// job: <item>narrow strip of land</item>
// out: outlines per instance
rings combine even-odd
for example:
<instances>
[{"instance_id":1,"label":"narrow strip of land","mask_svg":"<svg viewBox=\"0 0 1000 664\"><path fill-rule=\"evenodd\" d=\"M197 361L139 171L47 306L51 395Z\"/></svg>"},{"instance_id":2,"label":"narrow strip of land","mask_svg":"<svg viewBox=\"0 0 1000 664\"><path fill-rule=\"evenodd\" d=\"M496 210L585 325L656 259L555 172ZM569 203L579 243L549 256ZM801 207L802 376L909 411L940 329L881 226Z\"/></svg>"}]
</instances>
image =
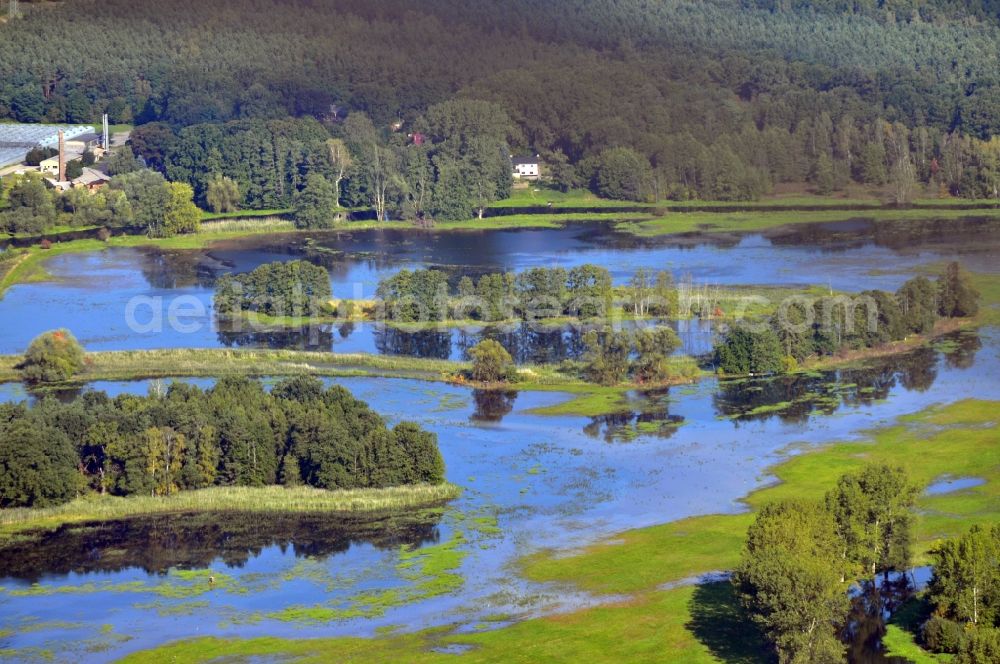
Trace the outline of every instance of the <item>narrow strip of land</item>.
<instances>
[{"instance_id":1,"label":"narrow strip of land","mask_svg":"<svg viewBox=\"0 0 1000 664\"><path fill-rule=\"evenodd\" d=\"M230 486L181 491L169 496L87 496L52 508L12 508L0 510L0 542L26 530L57 527L69 523L110 520L144 515L201 512L299 513L373 513L402 511L441 504L459 496L462 490L449 482L438 485L410 485L376 489L326 490L308 487L267 486L263 487Z\"/></svg>"}]
</instances>

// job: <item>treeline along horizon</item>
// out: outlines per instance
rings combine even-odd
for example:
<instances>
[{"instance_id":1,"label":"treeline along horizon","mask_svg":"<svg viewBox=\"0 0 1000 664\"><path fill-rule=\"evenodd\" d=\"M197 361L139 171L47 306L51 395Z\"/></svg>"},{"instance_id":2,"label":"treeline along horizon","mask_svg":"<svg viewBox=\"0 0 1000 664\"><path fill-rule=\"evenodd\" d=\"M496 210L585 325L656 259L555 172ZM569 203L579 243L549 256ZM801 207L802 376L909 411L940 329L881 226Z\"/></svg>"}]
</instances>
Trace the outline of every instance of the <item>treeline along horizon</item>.
<instances>
[{"instance_id":1,"label":"treeline along horizon","mask_svg":"<svg viewBox=\"0 0 1000 664\"><path fill-rule=\"evenodd\" d=\"M899 157L906 151L916 179L967 197L996 196L995 140L992 148L967 141L989 141L1000 128L1000 33L995 4L918 0L887 3L687 1L569 0L553 3L383 0L314 2L166 0L158 3L78 0L29 10L26 17L0 26L0 116L25 121L91 121L106 110L115 122L164 123L173 133L194 125L303 116L322 118L335 135L345 112L366 113L380 129L402 119L406 134L432 106L457 98L489 101L510 118L509 145L511 152L538 151L563 186L590 185L611 196L751 199L776 182L811 181L822 191L853 181L876 185L911 176ZM309 169L323 167L314 147L284 156L273 181L239 173L228 153L241 138L202 130L206 154L194 156L240 182L248 207L287 203ZM206 175L180 150L163 166L194 186L201 199ZM622 168L642 176L639 188L600 175L602 164L609 173ZM635 151L648 165L616 155L601 155L614 147ZM457 207L438 196L440 216L454 216ZM106 39L82 38L80 24ZM297 128L311 143L311 129Z\"/></svg>"},{"instance_id":2,"label":"treeline along horizon","mask_svg":"<svg viewBox=\"0 0 1000 664\"><path fill-rule=\"evenodd\" d=\"M122 395L112 398L100 391L88 391L68 404L47 398L30 407L25 403L0 405L0 507L45 506L63 503L82 493L166 495L182 490L216 486L306 485L327 489L377 488L422 483L439 484L444 481L444 466L435 435L405 421L390 429L379 415L341 386L326 387L315 377L302 376L279 381L269 393L259 381L241 377L224 377L207 391L185 383L172 383L165 391L144 396Z\"/></svg>"}]
</instances>

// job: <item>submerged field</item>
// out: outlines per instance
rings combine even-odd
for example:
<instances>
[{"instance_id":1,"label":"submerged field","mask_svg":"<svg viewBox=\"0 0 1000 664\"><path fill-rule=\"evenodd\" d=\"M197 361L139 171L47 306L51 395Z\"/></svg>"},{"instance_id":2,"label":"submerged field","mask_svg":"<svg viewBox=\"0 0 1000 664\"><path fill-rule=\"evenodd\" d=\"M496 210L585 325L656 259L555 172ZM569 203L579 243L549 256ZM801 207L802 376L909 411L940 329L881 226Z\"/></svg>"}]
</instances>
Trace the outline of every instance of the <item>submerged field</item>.
<instances>
[{"instance_id":1,"label":"submerged field","mask_svg":"<svg viewBox=\"0 0 1000 664\"><path fill-rule=\"evenodd\" d=\"M312 659L442 661L459 652L470 661L509 661L513 649L527 661L569 657L599 660L609 651L639 661L660 661L665 648L678 653L679 661L714 661L727 656L725 635L742 634L737 642L753 650L754 638L736 619L727 584L685 585L691 577L732 565L751 515L743 511L783 492L817 495L842 470L870 458L907 461L923 457L923 445L935 451L932 462L913 472L925 484L942 474L971 475L980 450L990 450L993 402L969 401L938 409L935 394L961 398L978 392L1000 398L989 377L996 367L995 336L987 336L985 350L930 349L874 375L850 372L787 385L789 397L770 393L763 403L794 402L793 394L824 392L812 411L797 404L769 411L753 404L765 383L744 380L722 386L712 380L657 395L632 395L616 406L636 409L611 418L532 414L557 409L567 396L527 391L489 406L467 388L410 380L369 378L335 379L391 419L412 417L440 435L451 481L465 489L445 512L435 534L413 548L430 554L417 581L408 580L408 558L392 550L356 545L336 555L302 534L292 535L302 551L281 554L267 546L250 555L238 548L216 558L212 551L220 523L178 531L209 545L207 551L142 561L153 568L196 559L195 569L210 569L219 586L184 580L167 570L167 586L129 568L149 548L115 544L99 531L79 545L102 552L92 565L120 557L126 566L105 576L47 580L35 586L13 578L0 593L26 635L16 639L12 656L27 657L34 646L60 657L67 637L86 632L94 619L113 626L113 634L131 637L108 650L118 654L157 647L194 623L212 637L133 656L136 661L208 660L224 652L232 656L307 656ZM920 507L952 513L951 501L961 497L969 514L992 509L993 477L978 473L987 482L964 493L922 499ZM53 600L82 594L102 608L89 619L64 615L73 625L54 623ZM921 523L921 546L962 523L937 514ZM149 383L96 383L113 393L144 393ZM158 625L159 637L142 636L133 630L136 623ZM172 531L147 533L158 552L161 539L177 540ZM616 633L634 635L627 646L614 646ZM761 489L775 475L786 484ZM875 421L885 426L857 436ZM424 578L440 563L442 576ZM638 526L622 534L622 523ZM247 560L233 569L228 560Z\"/></svg>"},{"instance_id":2,"label":"submerged field","mask_svg":"<svg viewBox=\"0 0 1000 664\"><path fill-rule=\"evenodd\" d=\"M526 622L473 635L454 635L439 630L366 639L301 640L262 639L239 641L206 638L136 654L129 661L210 660L219 656L292 656L303 661L389 659L412 661L452 661L455 656L443 654L442 647L459 647L464 662L568 660L609 661L662 661L666 652L672 661L696 662L729 661L757 661L761 654L760 637L738 619L734 598L725 582L685 583L690 577L731 568L737 559L751 513L730 516L703 516L625 533L571 554L541 552L523 561L523 572L533 580L556 582L611 596L607 606ZM965 531L973 523L1000 523L1000 458L995 431L998 402L969 400L905 417L892 426L870 432L862 441L837 443L795 456L771 469L779 483L748 495L746 502L751 511L765 502L784 497L819 497L831 488L840 474L875 460L904 466L923 487L943 476L975 476L985 480L982 485L953 494L922 497L918 504L918 558L939 539ZM683 585L670 590L664 587L679 582Z\"/></svg>"}]
</instances>

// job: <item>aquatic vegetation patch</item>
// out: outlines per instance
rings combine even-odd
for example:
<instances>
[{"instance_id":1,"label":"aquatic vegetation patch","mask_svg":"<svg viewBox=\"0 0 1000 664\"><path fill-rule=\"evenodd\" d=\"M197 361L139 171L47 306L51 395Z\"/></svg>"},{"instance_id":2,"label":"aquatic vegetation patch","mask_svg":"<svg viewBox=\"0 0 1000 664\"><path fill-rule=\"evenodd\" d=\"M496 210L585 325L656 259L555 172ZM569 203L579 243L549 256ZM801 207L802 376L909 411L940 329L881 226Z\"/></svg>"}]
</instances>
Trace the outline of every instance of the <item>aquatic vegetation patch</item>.
<instances>
[{"instance_id":1,"label":"aquatic vegetation patch","mask_svg":"<svg viewBox=\"0 0 1000 664\"><path fill-rule=\"evenodd\" d=\"M190 615L208 608L211 604L206 600L199 600L176 603L168 603L161 600L160 601L132 604L138 610L154 610L161 616L175 616ZM105 625L105 627L113 627L110 625Z\"/></svg>"},{"instance_id":2,"label":"aquatic vegetation patch","mask_svg":"<svg viewBox=\"0 0 1000 664\"><path fill-rule=\"evenodd\" d=\"M6 649L0 648L0 661L23 662L50 662L55 661L55 654L51 649L38 648Z\"/></svg>"},{"instance_id":3,"label":"aquatic vegetation patch","mask_svg":"<svg viewBox=\"0 0 1000 664\"><path fill-rule=\"evenodd\" d=\"M199 596L214 591L239 594L248 592L247 588L239 585L233 577L210 569L202 570L171 570L167 576L167 580L159 583L151 583L141 580L116 583L89 582L76 585L44 585L35 583L23 588L7 589L6 594L11 597L51 596L56 595L87 595L99 593L151 593L165 598L176 599Z\"/></svg>"},{"instance_id":4,"label":"aquatic vegetation patch","mask_svg":"<svg viewBox=\"0 0 1000 664\"><path fill-rule=\"evenodd\" d=\"M459 548L468 542L462 532L456 532L448 541L440 544L419 548L405 547L401 549L397 569L402 577L414 583L414 598L422 599L452 592L460 588L465 581L457 571L467 556L469 551Z\"/></svg>"},{"instance_id":5,"label":"aquatic vegetation patch","mask_svg":"<svg viewBox=\"0 0 1000 664\"><path fill-rule=\"evenodd\" d=\"M392 609L433 597L458 591L464 583L464 578L457 572L468 554L466 536L457 530L446 542L422 547L401 546L397 553L396 572L407 584L401 587L359 591L344 599L325 604L289 606L275 611L238 615L232 622L244 624L260 622L263 618L298 624L314 624L380 617ZM301 566L297 564L293 571L286 574L286 578L297 578L296 574L306 570L306 578L319 578L311 575L315 572L308 564ZM334 578L327 573L318 575L328 580Z\"/></svg>"}]
</instances>

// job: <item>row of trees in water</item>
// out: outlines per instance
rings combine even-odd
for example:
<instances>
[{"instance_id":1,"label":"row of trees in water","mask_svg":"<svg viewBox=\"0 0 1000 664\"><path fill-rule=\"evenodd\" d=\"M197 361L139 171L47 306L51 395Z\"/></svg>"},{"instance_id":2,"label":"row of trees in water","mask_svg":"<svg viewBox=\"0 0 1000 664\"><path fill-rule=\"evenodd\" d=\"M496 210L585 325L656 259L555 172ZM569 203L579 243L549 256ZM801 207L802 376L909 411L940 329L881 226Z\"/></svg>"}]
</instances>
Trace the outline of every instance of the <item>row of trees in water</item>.
<instances>
[{"instance_id":1,"label":"row of trees in water","mask_svg":"<svg viewBox=\"0 0 1000 664\"><path fill-rule=\"evenodd\" d=\"M779 373L795 367L799 361L813 355L831 355L841 351L868 348L903 339L912 334L924 334L932 331L939 318L974 317L978 311L978 293L969 276L957 262L952 262L936 282L922 276L909 279L894 294L878 290L864 291L856 296L833 296L811 300L788 300L769 321L734 325L715 348L715 362L721 371L728 374L764 374Z\"/></svg>"},{"instance_id":2,"label":"row of trees in water","mask_svg":"<svg viewBox=\"0 0 1000 664\"><path fill-rule=\"evenodd\" d=\"M606 316L612 307L613 292L611 275L606 268L591 264L585 264L567 270L563 268L532 268L516 274L511 272L486 274L475 280L467 276L461 278L454 293L450 289L448 276L445 272L433 269L403 270L379 283L375 294L385 305L387 319L405 322L428 322L471 319L486 321L498 321L522 318L527 320L568 316L587 318Z\"/></svg>"},{"instance_id":3,"label":"row of trees in water","mask_svg":"<svg viewBox=\"0 0 1000 664\"><path fill-rule=\"evenodd\" d=\"M209 390L174 382L164 391L153 391L147 396L122 395L111 399L103 392L89 391L67 405L47 398L30 407L24 403L0 405L0 507L57 505L84 493L167 495L177 491L219 485L258 486L274 484L312 486L327 489L373 488L443 481L444 466L435 435L405 421L390 429L379 415L340 386L325 388L318 378L302 376L281 381L268 393L260 382L246 378L222 378Z\"/></svg>"},{"instance_id":4,"label":"row of trees in water","mask_svg":"<svg viewBox=\"0 0 1000 664\"><path fill-rule=\"evenodd\" d=\"M844 661L844 646L838 636L848 619L850 609L849 586L857 582L874 588L878 575L907 574L912 562L912 513L919 490L902 469L874 463L842 477L821 501L789 499L763 505L749 529L740 562L731 579L744 608L776 650L779 662L808 662L812 664L834 664ZM996 662L1000 651L1000 528L973 527L965 536L943 542L931 553L935 570L925 598L934 611L921 627L921 642L935 652L957 653L956 662L967 664Z\"/></svg>"},{"instance_id":5,"label":"row of trees in water","mask_svg":"<svg viewBox=\"0 0 1000 664\"><path fill-rule=\"evenodd\" d=\"M277 261L261 265L250 272L224 275L217 280L214 298L214 309L220 316L229 317L247 313L258 313L270 316L312 316L320 314L328 304L332 296L329 274L326 269L304 260L296 260L285 262Z\"/></svg>"},{"instance_id":6,"label":"row of trees in water","mask_svg":"<svg viewBox=\"0 0 1000 664\"><path fill-rule=\"evenodd\" d=\"M715 346L714 359L719 370L727 374L771 374L794 370L803 359L874 347L933 331L939 318L967 318L977 314L979 295L968 274L954 261L935 282L922 275L908 280L894 294L872 289L853 296L791 297L779 303L775 314L762 320L736 321ZM431 323L472 319L486 322L551 319L566 316L606 324L614 306L620 306L637 316L667 316L677 313L678 292L666 271L654 278L649 270L639 270L616 295L610 274L604 267L586 264L568 270L561 268L534 268L518 273L497 273L461 278L453 292L446 272L433 269L403 270L381 281L376 290L375 319L407 323ZM330 284L325 269L303 261L265 264L246 274L223 276L216 286L215 309L222 317L254 312L272 316L311 316L330 311ZM671 376L668 358L680 344L675 332L664 326L630 330L605 327L591 330L583 336L585 376L592 381L612 385L628 378L641 383L661 382Z\"/></svg>"}]
</instances>

